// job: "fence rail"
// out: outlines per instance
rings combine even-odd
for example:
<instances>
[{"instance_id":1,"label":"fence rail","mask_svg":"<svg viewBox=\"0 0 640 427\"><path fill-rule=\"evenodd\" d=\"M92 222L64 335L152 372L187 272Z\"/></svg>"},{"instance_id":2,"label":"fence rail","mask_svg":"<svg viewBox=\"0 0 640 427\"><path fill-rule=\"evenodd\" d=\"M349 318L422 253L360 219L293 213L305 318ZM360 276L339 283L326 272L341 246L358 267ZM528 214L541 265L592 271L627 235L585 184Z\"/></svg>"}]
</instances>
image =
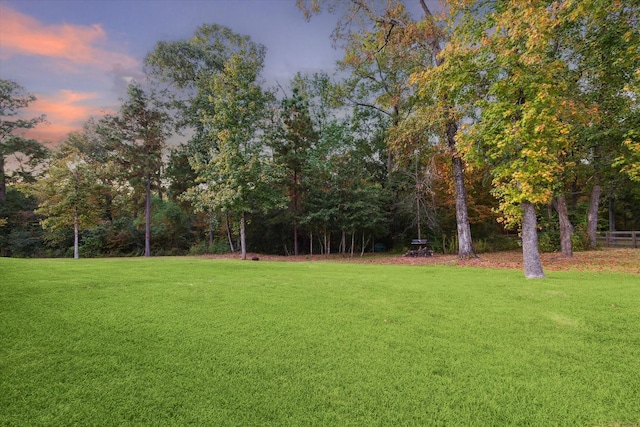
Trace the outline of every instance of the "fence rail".
<instances>
[{"instance_id":1,"label":"fence rail","mask_svg":"<svg viewBox=\"0 0 640 427\"><path fill-rule=\"evenodd\" d=\"M625 247L638 248L640 244L640 231L617 231L613 232L604 232L598 234L598 243L605 246L610 247Z\"/></svg>"}]
</instances>

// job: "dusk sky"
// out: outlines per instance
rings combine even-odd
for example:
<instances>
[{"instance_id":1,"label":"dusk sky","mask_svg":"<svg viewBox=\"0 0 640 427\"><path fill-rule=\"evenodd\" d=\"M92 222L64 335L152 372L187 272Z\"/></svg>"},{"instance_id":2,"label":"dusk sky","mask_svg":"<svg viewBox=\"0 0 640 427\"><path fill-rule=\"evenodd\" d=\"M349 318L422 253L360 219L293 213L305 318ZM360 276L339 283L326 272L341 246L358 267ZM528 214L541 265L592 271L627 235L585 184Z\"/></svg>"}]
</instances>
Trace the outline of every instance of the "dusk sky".
<instances>
[{"instance_id":1,"label":"dusk sky","mask_svg":"<svg viewBox=\"0 0 640 427\"><path fill-rule=\"evenodd\" d=\"M250 35L252 40L267 46L267 55L263 77L271 87L277 81L285 87L295 72L333 71L336 61L342 54L332 48L330 36L338 17L326 14L314 17L307 23L293 0L0 0L0 78L14 80L39 99L32 105L30 114L46 114L49 124L40 126L34 136L42 140L58 142L70 132L79 129L91 115L99 116L118 107L129 78L142 79L142 61L158 41L172 41L190 38L199 26L206 23L215 23L229 27L237 33Z\"/></svg>"}]
</instances>

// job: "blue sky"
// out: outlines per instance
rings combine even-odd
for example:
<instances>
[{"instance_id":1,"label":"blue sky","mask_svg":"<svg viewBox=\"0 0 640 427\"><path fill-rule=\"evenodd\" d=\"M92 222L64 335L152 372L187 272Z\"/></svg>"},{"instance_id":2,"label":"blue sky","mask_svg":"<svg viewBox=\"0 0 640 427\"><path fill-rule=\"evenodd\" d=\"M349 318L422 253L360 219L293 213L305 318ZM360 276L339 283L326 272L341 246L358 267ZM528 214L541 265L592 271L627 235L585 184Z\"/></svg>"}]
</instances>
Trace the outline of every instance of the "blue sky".
<instances>
[{"instance_id":1,"label":"blue sky","mask_svg":"<svg viewBox=\"0 0 640 427\"><path fill-rule=\"evenodd\" d=\"M35 137L56 142L71 131L79 129L89 116L116 109L124 91L126 77L141 77L143 57L161 40L189 39L201 24L212 23L228 26L236 32L250 35L253 40L268 47L264 77L271 86L277 81L285 86L295 72L331 71L341 54L332 48L329 38L337 17L329 15L318 16L307 22L292 0L0 0L0 78L15 80L39 98L32 108L33 113L46 113L49 124L40 127Z\"/></svg>"},{"instance_id":2,"label":"blue sky","mask_svg":"<svg viewBox=\"0 0 640 427\"><path fill-rule=\"evenodd\" d=\"M38 128L34 138L56 142L65 137L69 131L79 130L88 117L117 109L129 77L141 79L143 59L159 40L169 41L190 38L201 24L214 23L229 27L237 33L250 35L254 41L267 46L267 56L263 76L270 87L278 82L285 87L295 72L307 73L322 70L331 72L342 53L332 48L330 36L337 19L336 15L323 14L306 21L293 0L0 0L0 78L15 80L38 98L29 113L47 115L49 124ZM416 8L418 1L410 2Z\"/></svg>"}]
</instances>

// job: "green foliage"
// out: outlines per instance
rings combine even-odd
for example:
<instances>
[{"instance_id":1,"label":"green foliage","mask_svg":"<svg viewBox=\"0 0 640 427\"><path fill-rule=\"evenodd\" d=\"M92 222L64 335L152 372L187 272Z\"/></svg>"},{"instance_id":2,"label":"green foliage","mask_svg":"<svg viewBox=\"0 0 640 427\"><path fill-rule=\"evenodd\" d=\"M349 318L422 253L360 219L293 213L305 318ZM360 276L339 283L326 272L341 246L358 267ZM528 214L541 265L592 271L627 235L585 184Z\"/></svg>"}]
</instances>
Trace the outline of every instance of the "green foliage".
<instances>
[{"instance_id":1,"label":"green foliage","mask_svg":"<svg viewBox=\"0 0 640 427\"><path fill-rule=\"evenodd\" d=\"M196 210L202 212L213 212L218 211L244 213L267 208L269 201L273 199L272 182L275 177L268 157L263 153L260 138L267 111L266 107L270 96L259 87L257 79L263 66L264 46L253 43L248 38L238 41L237 50L224 59L223 72L211 75L207 81L215 95L209 97L213 112L203 112L202 123L207 128L207 141L214 141L215 146L210 146L205 154L193 156L191 162L197 172L200 185L193 187L185 194L185 198L191 200Z\"/></svg>"},{"instance_id":2,"label":"green foliage","mask_svg":"<svg viewBox=\"0 0 640 427\"><path fill-rule=\"evenodd\" d=\"M82 243L79 249L81 257L86 257L91 258L101 256L105 254L105 248L108 232L108 228L104 226L98 226L83 232L81 236L81 241Z\"/></svg>"},{"instance_id":3,"label":"green foliage","mask_svg":"<svg viewBox=\"0 0 640 427\"><path fill-rule=\"evenodd\" d=\"M44 247L43 240L43 232L39 224L40 217L33 212L37 206L37 200L28 194L11 187L9 187L4 201L0 203L0 218L4 218L6 222L4 226L0 227L0 256L31 257L42 255Z\"/></svg>"},{"instance_id":4,"label":"green foliage","mask_svg":"<svg viewBox=\"0 0 640 427\"><path fill-rule=\"evenodd\" d=\"M85 135L72 133L68 137L54 157L44 170L41 178L28 188L39 199L39 206L36 212L44 217L42 224L43 228L54 231L67 227L74 227L74 215L80 229L97 225L100 219L99 198L103 189L98 172L100 168L78 149L77 144L73 141L84 139Z\"/></svg>"},{"instance_id":5,"label":"green foliage","mask_svg":"<svg viewBox=\"0 0 640 427\"><path fill-rule=\"evenodd\" d=\"M194 236L191 232L190 216L185 213L176 203L167 200L163 200L154 197L152 200L152 210L151 227L152 245L153 253L160 255L166 255L170 254L174 255L186 253L193 241Z\"/></svg>"},{"instance_id":6,"label":"green foliage","mask_svg":"<svg viewBox=\"0 0 640 427\"><path fill-rule=\"evenodd\" d=\"M539 248L541 252L556 252L560 251L560 237L559 233L555 232L545 232L538 234L538 242Z\"/></svg>"},{"instance_id":7,"label":"green foliage","mask_svg":"<svg viewBox=\"0 0 640 427\"><path fill-rule=\"evenodd\" d=\"M210 246L207 242L201 241L193 244L189 250L189 255L221 254L226 254L230 253L230 249L229 245L227 241L218 240L214 240Z\"/></svg>"},{"instance_id":8,"label":"green foliage","mask_svg":"<svg viewBox=\"0 0 640 427\"><path fill-rule=\"evenodd\" d=\"M158 43L145 60L147 75L153 79L153 94L133 84L119 112L87 125L82 134L70 134L65 148L45 168L36 186L41 208L35 213L28 203L0 202L0 255L64 255L68 250L75 207L79 208L81 253L85 256L140 254L141 227L148 224L154 253L172 254L207 251L195 242L209 232L215 241L226 241L226 220L212 227L212 220L231 218L230 233L235 241L239 222L248 221L252 251L292 253L291 234L295 228L304 252L320 241L325 250L341 241L369 248L371 239L381 240L397 253L418 230L434 237L434 249L447 254L463 249L471 243L452 237L461 214L463 176L467 180L468 210L477 253L513 246L514 239L502 239L503 225L493 221L499 213L515 227L520 216L519 203L529 201L543 206L560 193L571 199L569 215L578 230L587 211L586 190L601 184L618 228L634 229L638 223L638 130L639 44L638 7L615 0L540 2L447 0L450 28L444 28L421 1L423 20L416 19L404 1L299 1L305 13L318 13L323 6L340 13L334 40L345 50L340 65L346 79L335 82L326 72L295 76L280 103L262 86L261 73L266 49L244 36L218 25L202 25L190 39ZM44 119L21 120L18 112L36 99L14 82L2 80L2 139L0 143L0 185L7 177L4 159L16 153L28 160L10 176L15 181L33 181L33 166L46 153L38 143L17 137L12 130L29 129ZM163 149L168 117L189 140L165 154ZM551 216L542 223L541 247L557 250L557 217ZM153 190L157 195L148 219L141 214ZM584 245L581 230L572 235L575 250ZM65 163L79 161L75 180ZM459 147L472 167L463 170ZM36 225L40 219L47 228L45 237ZM610 226L603 217L597 225L602 230Z\"/></svg>"},{"instance_id":9,"label":"green foliage","mask_svg":"<svg viewBox=\"0 0 640 427\"><path fill-rule=\"evenodd\" d=\"M640 291L635 274L555 272L545 282L529 282L513 271L441 266L393 266L311 262L283 263L185 258L53 260L20 260L0 258L0 325L0 424L9 425L274 425L631 425L640 421L640 357L636 339L640 324Z\"/></svg>"},{"instance_id":10,"label":"green foliage","mask_svg":"<svg viewBox=\"0 0 640 427\"><path fill-rule=\"evenodd\" d=\"M21 115L21 111L25 109L36 100L35 96L26 93L25 89L13 80L0 79L0 203L5 201L7 189L6 185L8 180L12 178L19 181L27 181L32 180L31 172L47 156L47 149L38 142L20 135L19 133L32 128L45 121L44 115L26 120ZM7 157L14 156L19 166L9 175L6 169Z\"/></svg>"},{"instance_id":11,"label":"green foliage","mask_svg":"<svg viewBox=\"0 0 640 427\"><path fill-rule=\"evenodd\" d=\"M450 77L454 86L484 86L486 90L478 92L481 98L471 100L473 107L481 112L481 120L470 125L464 125L459 135L461 146L468 160L480 164L490 164L495 194L501 201L500 209L508 221L517 221L520 215L518 205L524 201L549 204L560 173L567 164L562 158L569 147L570 120L569 103L564 97L569 91L569 66L553 50L555 21L562 19L540 2L526 7L515 7L509 1L493 3L479 15L474 15L471 8L454 9L452 20L460 19L461 23L454 28L452 43L445 48L444 55L450 63L441 70L441 78ZM450 67L463 66L460 71ZM484 75L484 79L478 79L478 75ZM457 92L469 92L460 88Z\"/></svg>"},{"instance_id":12,"label":"green foliage","mask_svg":"<svg viewBox=\"0 0 640 427\"><path fill-rule=\"evenodd\" d=\"M135 224L133 218L123 217L115 220L109 225L107 233L105 237L105 253L109 255L130 256L137 256L142 254L144 249L144 234Z\"/></svg>"},{"instance_id":13,"label":"green foliage","mask_svg":"<svg viewBox=\"0 0 640 427\"><path fill-rule=\"evenodd\" d=\"M165 143L168 136L169 116L158 105L157 100L147 94L135 81L128 86L127 99L123 101L119 111L116 115L109 115L102 119L97 131L109 142L113 161L119 168L120 176L125 177L139 198L144 200L145 224L145 256L151 256L151 190L160 187Z\"/></svg>"}]
</instances>

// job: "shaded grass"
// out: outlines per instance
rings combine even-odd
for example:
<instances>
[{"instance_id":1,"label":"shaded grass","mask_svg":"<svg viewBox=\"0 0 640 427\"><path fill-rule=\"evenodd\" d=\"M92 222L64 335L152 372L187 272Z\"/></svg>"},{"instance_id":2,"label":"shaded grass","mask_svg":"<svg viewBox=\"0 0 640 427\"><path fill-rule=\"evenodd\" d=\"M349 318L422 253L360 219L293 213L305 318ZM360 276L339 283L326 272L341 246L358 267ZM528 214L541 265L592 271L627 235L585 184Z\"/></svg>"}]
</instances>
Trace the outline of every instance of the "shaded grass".
<instances>
[{"instance_id":1,"label":"shaded grass","mask_svg":"<svg viewBox=\"0 0 640 427\"><path fill-rule=\"evenodd\" d=\"M391 266L320 263L247 262L190 258L59 260L0 259L0 425L376 425L640 425L640 285L637 275L599 273L555 272L545 281L525 281L520 272L441 266Z\"/></svg>"}]
</instances>

